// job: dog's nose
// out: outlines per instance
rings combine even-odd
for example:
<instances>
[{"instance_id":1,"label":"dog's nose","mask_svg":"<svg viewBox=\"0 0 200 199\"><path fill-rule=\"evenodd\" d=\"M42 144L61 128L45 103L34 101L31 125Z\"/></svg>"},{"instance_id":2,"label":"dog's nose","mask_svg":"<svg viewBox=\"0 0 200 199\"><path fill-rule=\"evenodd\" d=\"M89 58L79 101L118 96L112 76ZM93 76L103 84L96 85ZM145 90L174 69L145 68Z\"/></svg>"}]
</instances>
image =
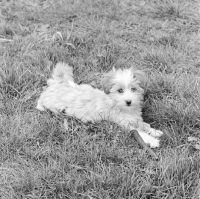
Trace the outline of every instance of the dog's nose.
<instances>
[{"instance_id":1,"label":"dog's nose","mask_svg":"<svg viewBox=\"0 0 200 199\"><path fill-rule=\"evenodd\" d=\"M131 104L131 100L127 100L126 103L129 107Z\"/></svg>"}]
</instances>

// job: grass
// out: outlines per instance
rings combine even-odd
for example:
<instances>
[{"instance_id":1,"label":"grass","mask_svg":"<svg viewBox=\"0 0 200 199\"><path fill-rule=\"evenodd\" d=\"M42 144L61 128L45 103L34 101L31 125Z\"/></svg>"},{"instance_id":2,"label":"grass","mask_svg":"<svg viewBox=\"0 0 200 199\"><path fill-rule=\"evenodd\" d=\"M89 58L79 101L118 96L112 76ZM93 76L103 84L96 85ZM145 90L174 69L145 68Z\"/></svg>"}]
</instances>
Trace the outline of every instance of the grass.
<instances>
[{"instance_id":1,"label":"grass","mask_svg":"<svg viewBox=\"0 0 200 199\"><path fill-rule=\"evenodd\" d=\"M200 87L200 51L199 44L200 10L198 1L192 0L133 1L127 0L90 0L86 1L76 0L62 0L28 1L22 0L12 1L2 0L0 4L0 147L0 198L61 198L108 199L112 198L173 199L196 199L200 197L200 160L199 151L194 144L188 141L188 137L192 136L200 139ZM154 160L131 139L129 134L115 124L104 121L93 124L84 124L79 120L61 115L54 115L48 112L40 112L35 109L37 100L53 67L59 61L65 61L74 67L75 78L76 82L92 84L101 89L100 80L102 73L114 67L128 67L134 64L139 69L145 70L148 75L143 114L144 120L154 127L165 131L160 148L155 150L159 157L158 161ZM64 129L64 119L68 129Z\"/></svg>"}]
</instances>

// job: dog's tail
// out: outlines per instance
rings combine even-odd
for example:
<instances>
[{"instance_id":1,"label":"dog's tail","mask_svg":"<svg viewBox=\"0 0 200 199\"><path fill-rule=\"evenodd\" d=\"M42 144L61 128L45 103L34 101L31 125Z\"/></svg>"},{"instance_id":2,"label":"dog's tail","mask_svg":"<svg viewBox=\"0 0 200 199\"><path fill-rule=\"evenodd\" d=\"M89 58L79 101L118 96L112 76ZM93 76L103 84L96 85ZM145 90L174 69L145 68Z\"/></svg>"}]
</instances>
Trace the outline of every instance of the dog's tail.
<instances>
[{"instance_id":1,"label":"dog's tail","mask_svg":"<svg viewBox=\"0 0 200 199\"><path fill-rule=\"evenodd\" d=\"M57 83L65 83L74 82L73 73L73 68L67 64L62 62L58 62L53 70L52 74L52 78L51 78L47 80L47 84L50 85Z\"/></svg>"}]
</instances>

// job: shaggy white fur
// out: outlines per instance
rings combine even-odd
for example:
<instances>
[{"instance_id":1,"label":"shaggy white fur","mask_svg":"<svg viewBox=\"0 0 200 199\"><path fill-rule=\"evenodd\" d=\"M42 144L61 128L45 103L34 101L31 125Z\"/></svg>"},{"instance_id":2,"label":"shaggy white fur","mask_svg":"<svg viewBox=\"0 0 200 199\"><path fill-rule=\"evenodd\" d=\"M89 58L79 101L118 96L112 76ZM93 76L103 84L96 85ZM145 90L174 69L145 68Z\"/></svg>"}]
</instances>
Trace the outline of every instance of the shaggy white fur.
<instances>
[{"instance_id":1,"label":"shaggy white fur","mask_svg":"<svg viewBox=\"0 0 200 199\"><path fill-rule=\"evenodd\" d=\"M156 138L163 134L163 133L150 127L150 125L144 122L141 115L141 110L143 99L143 94L144 92L141 85L144 81L145 77L141 71L135 70L133 68L116 70L115 68L106 74L102 81L104 92L86 84L79 85L74 82L73 75L73 69L68 64L62 63L58 63L54 69L52 74L52 78L47 81L48 85L47 89L42 93L38 101L37 108L42 111L48 109L55 113L58 113L63 111L69 116L73 116L85 122L91 121L91 122L103 120L108 120L112 121L128 130L136 129L146 143L152 147L159 147L159 139Z\"/></svg>"}]
</instances>

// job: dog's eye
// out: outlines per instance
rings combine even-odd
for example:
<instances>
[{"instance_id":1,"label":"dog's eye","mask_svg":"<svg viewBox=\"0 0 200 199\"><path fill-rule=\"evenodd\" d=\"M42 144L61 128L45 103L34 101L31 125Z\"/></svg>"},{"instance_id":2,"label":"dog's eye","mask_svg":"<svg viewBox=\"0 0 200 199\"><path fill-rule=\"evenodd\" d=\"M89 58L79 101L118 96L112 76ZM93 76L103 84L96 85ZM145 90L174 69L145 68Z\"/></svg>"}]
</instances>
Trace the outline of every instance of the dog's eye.
<instances>
[{"instance_id":1,"label":"dog's eye","mask_svg":"<svg viewBox=\"0 0 200 199\"><path fill-rule=\"evenodd\" d=\"M123 93L123 89L119 89L118 91L119 93Z\"/></svg>"},{"instance_id":2,"label":"dog's eye","mask_svg":"<svg viewBox=\"0 0 200 199\"><path fill-rule=\"evenodd\" d=\"M131 91L134 92L138 89L135 88L131 88Z\"/></svg>"}]
</instances>

